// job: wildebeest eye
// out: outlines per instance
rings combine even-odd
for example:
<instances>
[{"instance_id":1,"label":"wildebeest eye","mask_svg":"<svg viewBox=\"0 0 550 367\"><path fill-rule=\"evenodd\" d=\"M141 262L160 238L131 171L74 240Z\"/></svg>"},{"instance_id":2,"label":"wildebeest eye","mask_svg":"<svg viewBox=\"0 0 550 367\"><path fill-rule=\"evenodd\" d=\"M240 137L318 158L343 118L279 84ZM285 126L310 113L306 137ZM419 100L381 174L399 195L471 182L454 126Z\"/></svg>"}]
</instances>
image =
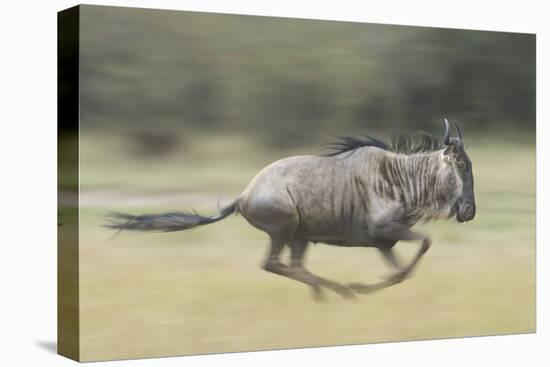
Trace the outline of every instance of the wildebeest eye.
<instances>
[{"instance_id":1,"label":"wildebeest eye","mask_svg":"<svg viewBox=\"0 0 550 367\"><path fill-rule=\"evenodd\" d=\"M466 166L466 164L464 160L460 158L456 160L456 166L460 169L464 169Z\"/></svg>"}]
</instances>

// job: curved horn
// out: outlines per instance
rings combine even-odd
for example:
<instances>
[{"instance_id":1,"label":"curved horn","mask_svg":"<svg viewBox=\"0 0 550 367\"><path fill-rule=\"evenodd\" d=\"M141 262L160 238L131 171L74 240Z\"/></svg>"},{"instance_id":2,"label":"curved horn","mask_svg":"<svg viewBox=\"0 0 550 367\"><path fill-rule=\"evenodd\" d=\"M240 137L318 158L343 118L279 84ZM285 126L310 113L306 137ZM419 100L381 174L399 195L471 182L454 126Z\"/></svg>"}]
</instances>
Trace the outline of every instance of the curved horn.
<instances>
[{"instance_id":1,"label":"curved horn","mask_svg":"<svg viewBox=\"0 0 550 367\"><path fill-rule=\"evenodd\" d=\"M454 123L456 127L459 139L462 140L463 136L462 138L462 133L460 128L457 122L454 122Z\"/></svg>"},{"instance_id":2,"label":"curved horn","mask_svg":"<svg viewBox=\"0 0 550 367\"><path fill-rule=\"evenodd\" d=\"M450 129L448 120L446 118L444 119L445 127L444 140L444 144L448 146L449 144L450 146Z\"/></svg>"}]
</instances>

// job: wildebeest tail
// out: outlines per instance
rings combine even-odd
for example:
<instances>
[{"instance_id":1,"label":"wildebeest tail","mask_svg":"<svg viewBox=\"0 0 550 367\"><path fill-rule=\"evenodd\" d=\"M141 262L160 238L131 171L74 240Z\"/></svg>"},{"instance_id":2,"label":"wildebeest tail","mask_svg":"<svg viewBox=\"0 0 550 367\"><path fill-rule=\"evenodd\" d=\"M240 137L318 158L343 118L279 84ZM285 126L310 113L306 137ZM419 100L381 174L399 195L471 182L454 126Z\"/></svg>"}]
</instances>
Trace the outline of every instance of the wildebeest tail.
<instances>
[{"instance_id":1,"label":"wildebeest tail","mask_svg":"<svg viewBox=\"0 0 550 367\"><path fill-rule=\"evenodd\" d=\"M226 207L222 208L218 214L209 217L200 215L194 211L175 211L158 214L132 215L128 214L113 212L106 215L106 219L109 223L106 227L118 230L154 231L159 232L168 232L185 230L212 223L219 221L225 218L236 211L237 201Z\"/></svg>"}]
</instances>

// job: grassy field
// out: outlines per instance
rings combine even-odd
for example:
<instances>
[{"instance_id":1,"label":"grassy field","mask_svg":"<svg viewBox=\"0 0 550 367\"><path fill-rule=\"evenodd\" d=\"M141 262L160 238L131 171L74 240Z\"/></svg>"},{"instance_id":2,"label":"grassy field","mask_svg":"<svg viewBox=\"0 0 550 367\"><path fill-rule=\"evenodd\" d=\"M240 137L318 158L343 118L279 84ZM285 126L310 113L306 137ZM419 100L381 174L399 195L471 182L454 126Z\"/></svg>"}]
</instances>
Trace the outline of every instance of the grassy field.
<instances>
[{"instance_id":1,"label":"grassy field","mask_svg":"<svg viewBox=\"0 0 550 367\"><path fill-rule=\"evenodd\" d=\"M233 216L220 223L185 233L151 234L125 232L112 239L113 232L101 227L101 214L111 209L136 213L183 209L179 202L162 199L165 193L201 194L202 199L194 202L194 208L209 214L216 211L216 197L236 197L258 170L271 161L284 156L276 152L267 152L237 137L224 137L190 145L160 160L143 161L132 158L116 140L103 142L105 149L98 149L93 136L84 136L82 146L82 198L101 198L104 191L116 192L104 200L86 200L81 212L80 253L81 356L83 360L112 359L268 349L533 332L535 327L535 145L528 140L519 143L506 140L470 141L469 153L474 165L478 213L474 221L466 224L444 221L420 226L421 230L431 233L434 244L411 279L388 289L349 301L327 291L327 302L316 303L305 285L263 271L259 267L267 249L267 236L249 226L243 218ZM339 282L374 282L391 273L375 250L338 248L320 244L310 247L306 263L312 272ZM414 243L399 243L396 248L401 257L408 259L419 246ZM148 205L125 198L158 197ZM306 147L297 153L318 153L318 148Z\"/></svg>"}]
</instances>

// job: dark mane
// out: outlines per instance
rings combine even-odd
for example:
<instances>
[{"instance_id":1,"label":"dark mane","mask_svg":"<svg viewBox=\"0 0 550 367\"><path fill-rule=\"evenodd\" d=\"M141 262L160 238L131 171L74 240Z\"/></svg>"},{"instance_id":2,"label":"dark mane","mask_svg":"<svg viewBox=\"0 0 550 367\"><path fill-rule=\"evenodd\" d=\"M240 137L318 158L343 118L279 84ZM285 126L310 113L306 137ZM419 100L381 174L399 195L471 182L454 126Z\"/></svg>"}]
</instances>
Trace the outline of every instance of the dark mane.
<instances>
[{"instance_id":1,"label":"dark mane","mask_svg":"<svg viewBox=\"0 0 550 367\"><path fill-rule=\"evenodd\" d=\"M439 139L425 132L418 132L420 133L404 135L402 134L393 136L390 143L378 138L372 136L364 135L357 137L341 137L339 141L328 145L323 156L335 156L339 154L349 152L350 155L358 149L365 147L376 147L388 151L400 154L411 155L426 152L432 152L443 149L443 145Z\"/></svg>"}]
</instances>

